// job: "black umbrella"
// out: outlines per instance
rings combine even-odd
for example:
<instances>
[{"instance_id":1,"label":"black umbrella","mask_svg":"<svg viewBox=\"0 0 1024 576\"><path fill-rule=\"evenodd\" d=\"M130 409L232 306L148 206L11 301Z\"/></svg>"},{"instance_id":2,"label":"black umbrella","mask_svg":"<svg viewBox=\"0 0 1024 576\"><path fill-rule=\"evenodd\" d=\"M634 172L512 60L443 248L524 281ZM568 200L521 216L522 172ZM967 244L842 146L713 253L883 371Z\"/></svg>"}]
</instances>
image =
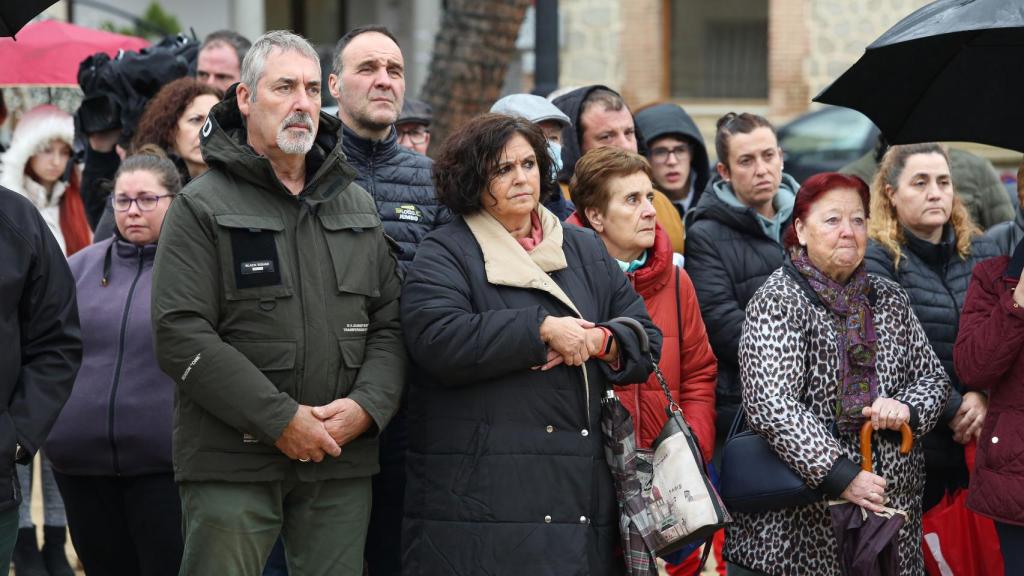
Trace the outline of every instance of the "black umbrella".
<instances>
[{"instance_id":1,"label":"black umbrella","mask_svg":"<svg viewBox=\"0 0 1024 576\"><path fill-rule=\"evenodd\" d=\"M0 37L13 37L30 20L54 4L57 0L6 0L0 4Z\"/></svg>"},{"instance_id":2,"label":"black umbrella","mask_svg":"<svg viewBox=\"0 0 1024 576\"><path fill-rule=\"evenodd\" d=\"M1020 97L1024 90L1024 75L1020 72L1024 57L1024 2L1004 0L938 0L921 8L905 18L868 46L865 53L852 67L813 99L818 102L853 108L865 114L878 126L890 143L899 144L934 141L971 141L1024 151L1024 109Z\"/></svg>"},{"instance_id":3,"label":"black umbrella","mask_svg":"<svg viewBox=\"0 0 1024 576\"><path fill-rule=\"evenodd\" d=\"M886 507L883 512L873 512L844 500L830 502L829 510L838 547L840 565L843 576L895 576L899 574L899 557L895 540L900 530L907 521L907 512ZM867 420L862 427L860 435L862 462L862 470L872 472L872 453L871 440L873 429L871 422ZM904 423L901 428L901 453L908 454L914 441L909 425Z\"/></svg>"}]
</instances>

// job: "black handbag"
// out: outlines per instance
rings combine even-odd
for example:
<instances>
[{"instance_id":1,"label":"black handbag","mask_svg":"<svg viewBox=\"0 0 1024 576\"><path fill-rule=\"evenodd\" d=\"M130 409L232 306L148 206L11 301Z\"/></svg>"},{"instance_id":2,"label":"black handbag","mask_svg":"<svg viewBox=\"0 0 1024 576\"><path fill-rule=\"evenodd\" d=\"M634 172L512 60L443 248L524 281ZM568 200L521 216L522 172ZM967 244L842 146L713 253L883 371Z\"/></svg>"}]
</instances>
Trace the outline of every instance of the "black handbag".
<instances>
[{"instance_id":1,"label":"black handbag","mask_svg":"<svg viewBox=\"0 0 1024 576\"><path fill-rule=\"evenodd\" d=\"M746 425L745 411L741 408L735 417L723 449L720 479L720 494L730 512L753 513L807 505L823 499L821 492L808 486L791 468L782 461L765 439Z\"/></svg>"}]
</instances>

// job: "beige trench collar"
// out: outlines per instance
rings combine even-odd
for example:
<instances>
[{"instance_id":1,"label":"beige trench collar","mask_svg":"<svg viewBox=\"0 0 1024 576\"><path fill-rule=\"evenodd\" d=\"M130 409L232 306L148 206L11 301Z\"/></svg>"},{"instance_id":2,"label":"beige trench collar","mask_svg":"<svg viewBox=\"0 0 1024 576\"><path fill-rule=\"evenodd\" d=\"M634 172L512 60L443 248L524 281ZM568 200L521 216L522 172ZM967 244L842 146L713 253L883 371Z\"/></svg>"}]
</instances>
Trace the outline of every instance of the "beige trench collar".
<instances>
[{"instance_id":1,"label":"beige trench collar","mask_svg":"<svg viewBox=\"0 0 1024 576\"><path fill-rule=\"evenodd\" d=\"M488 282L497 285L541 290L547 292L572 309L578 316L582 317L579 311L566 293L549 277L548 273L567 268L567 262L562 248L563 234L561 223L553 213L541 205L537 209L543 232L543 241L531 252L527 253L498 220L484 209L464 219L481 248L485 264L485 270Z\"/></svg>"}]
</instances>

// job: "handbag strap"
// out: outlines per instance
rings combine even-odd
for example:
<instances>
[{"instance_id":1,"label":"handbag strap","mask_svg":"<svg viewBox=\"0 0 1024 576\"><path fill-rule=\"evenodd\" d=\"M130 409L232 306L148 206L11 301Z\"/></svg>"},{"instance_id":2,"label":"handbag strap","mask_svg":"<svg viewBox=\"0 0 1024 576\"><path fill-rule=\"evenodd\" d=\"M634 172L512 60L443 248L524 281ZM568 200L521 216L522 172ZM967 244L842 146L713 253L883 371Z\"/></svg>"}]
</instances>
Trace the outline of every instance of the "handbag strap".
<instances>
[{"instance_id":1,"label":"handbag strap","mask_svg":"<svg viewBox=\"0 0 1024 576\"><path fill-rule=\"evenodd\" d=\"M682 371L683 334L682 327L682 312L680 296L680 272L679 267L674 266L675 276L675 292L677 333L679 341L680 367ZM654 371L657 379L668 402L667 410L670 412L681 412L681 408L675 401L671 393L666 380L657 363L654 364Z\"/></svg>"}]
</instances>

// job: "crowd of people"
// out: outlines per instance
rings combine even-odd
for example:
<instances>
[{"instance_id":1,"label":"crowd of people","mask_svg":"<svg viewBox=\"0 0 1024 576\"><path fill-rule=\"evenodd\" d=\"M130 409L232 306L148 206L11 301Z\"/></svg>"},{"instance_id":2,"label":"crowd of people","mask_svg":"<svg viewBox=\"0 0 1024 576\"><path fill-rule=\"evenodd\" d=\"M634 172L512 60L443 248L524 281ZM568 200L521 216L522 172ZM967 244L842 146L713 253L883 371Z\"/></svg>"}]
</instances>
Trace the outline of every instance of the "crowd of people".
<instances>
[{"instance_id":1,"label":"crowd of people","mask_svg":"<svg viewBox=\"0 0 1024 576\"><path fill-rule=\"evenodd\" d=\"M551 95L509 94L438 142L430 139L431 106L406 97L404 56L396 38L383 26L363 26L338 40L324 87L318 52L302 36L274 30L252 42L229 30L212 33L199 48L193 75L172 80L150 99L136 125L77 134L73 116L48 105L23 114L0 164L0 247L7 256L0 280L0 366L7 418L0 419L0 485L0 572L11 555L19 576L73 574L64 552L66 528L86 574L142 575L201 574L658 574L656 558L626 571L618 500L601 425L602 398L610 388L632 416L637 450L653 450L670 406L679 406L709 471L717 469L733 421L744 420L818 497L808 504L740 513L710 541L721 575L844 574L829 507L839 497L872 513L897 508L907 519L894 539L899 574L923 573L922 516L950 495L969 487L969 508L995 521L1007 574L1024 573L1024 471L1020 462L1024 350L1023 202L1015 215L981 192L964 195L960 175L991 170L938 143L885 146L838 173L817 174L800 183L788 174L773 124L755 113L728 113L716 122L713 165L702 133L681 105L661 102L635 111L610 87L594 84ZM39 451L45 515L41 549L31 517L32 458ZM696 550L663 565L669 575L692 574L703 566ZM862 470L861 426L874 427L873 471ZM648 341L669 388L663 391L641 341ZM906 455L895 432L908 427L916 442ZM320 110L324 89L339 103L336 115ZM641 335L614 321L621 316L640 321ZM85 145L84 168L74 160L75 137Z\"/></svg>"}]
</instances>

